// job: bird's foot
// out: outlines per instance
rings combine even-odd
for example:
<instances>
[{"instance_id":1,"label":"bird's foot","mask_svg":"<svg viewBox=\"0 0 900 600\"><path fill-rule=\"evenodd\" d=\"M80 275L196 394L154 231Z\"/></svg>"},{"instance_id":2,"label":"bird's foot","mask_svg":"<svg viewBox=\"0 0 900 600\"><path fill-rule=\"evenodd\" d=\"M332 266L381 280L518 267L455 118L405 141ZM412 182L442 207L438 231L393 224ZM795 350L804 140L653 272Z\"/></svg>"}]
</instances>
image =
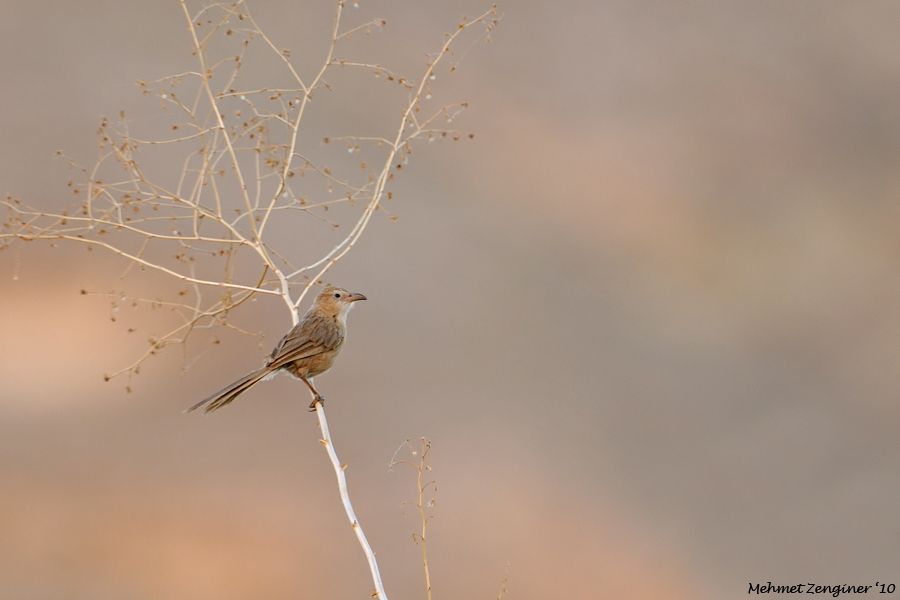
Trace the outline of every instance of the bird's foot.
<instances>
[{"instance_id":1,"label":"bird's foot","mask_svg":"<svg viewBox=\"0 0 900 600\"><path fill-rule=\"evenodd\" d=\"M322 395L316 395L312 401L309 406L309 412L315 412L317 407L318 402L324 405L325 399Z\"/></svg>"}]
</instances>

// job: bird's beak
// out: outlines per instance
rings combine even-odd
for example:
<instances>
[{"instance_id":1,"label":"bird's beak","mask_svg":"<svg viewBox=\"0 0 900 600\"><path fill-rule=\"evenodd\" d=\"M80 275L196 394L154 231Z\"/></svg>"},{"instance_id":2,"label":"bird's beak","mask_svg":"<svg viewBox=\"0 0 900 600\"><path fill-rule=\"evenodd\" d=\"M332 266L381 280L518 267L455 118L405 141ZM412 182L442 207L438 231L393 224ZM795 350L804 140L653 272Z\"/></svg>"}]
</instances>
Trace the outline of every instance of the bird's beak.
<instances>
[{"instance_id":1,"label":"bird's beak","mask_svg":"<svg viewBox=\"0 0 900 600\"><path fill-rule=\"evenodd\" d=\"M347 302L354 302L362 300L367 300L366 296L360 293L353 293L346 297Z\"/></svg>"}]
</instances>

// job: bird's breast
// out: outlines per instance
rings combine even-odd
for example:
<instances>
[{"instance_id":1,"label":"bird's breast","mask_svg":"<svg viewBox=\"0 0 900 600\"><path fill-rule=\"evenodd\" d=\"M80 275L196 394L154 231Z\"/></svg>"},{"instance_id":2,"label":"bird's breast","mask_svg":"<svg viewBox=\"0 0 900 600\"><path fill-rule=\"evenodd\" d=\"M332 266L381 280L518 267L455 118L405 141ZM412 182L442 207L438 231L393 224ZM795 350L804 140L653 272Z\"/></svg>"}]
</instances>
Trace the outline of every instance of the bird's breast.
<instances>
[{"instance_id":1,"label":"bird's breast","mask_svg":"<svg viewBox=\"0 0 900 600\"><path fill-rule=\"evenodd\" d=\"M311 357L302 359L294 362L286 369L296 376L304 378L314 377L330 369L340 349L339 347L333 350L324 352Z\"/></svg>"}]
</instances>

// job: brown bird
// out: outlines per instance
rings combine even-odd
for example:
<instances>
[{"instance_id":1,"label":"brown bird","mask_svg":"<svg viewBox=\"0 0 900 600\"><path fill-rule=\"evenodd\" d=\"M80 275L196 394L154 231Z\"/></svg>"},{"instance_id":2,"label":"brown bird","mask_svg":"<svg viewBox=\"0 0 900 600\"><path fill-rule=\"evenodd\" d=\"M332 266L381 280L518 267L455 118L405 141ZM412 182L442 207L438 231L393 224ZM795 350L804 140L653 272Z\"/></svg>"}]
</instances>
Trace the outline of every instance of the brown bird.
<instances>
[{"instance_id":1,"label":"brown bird","mask_svg":"<svg viewBox=\"0 0 900 600\"><path fill-rule=\"evenodd\" d=\"M187 412L205 406L205 412L213 411L229 403L258 382L283 370L302 380L309 388L314 398L309 406L310 410L315 410L316 404L325 400L314 386L313 378L331 367L345 340L347 315L357 301L366 300L366 296L335 287L327 287L319 295L299 323L292 328L278 343L264 366L239 379L220 391L189 408Z\"/></svg>"}]
</instances>

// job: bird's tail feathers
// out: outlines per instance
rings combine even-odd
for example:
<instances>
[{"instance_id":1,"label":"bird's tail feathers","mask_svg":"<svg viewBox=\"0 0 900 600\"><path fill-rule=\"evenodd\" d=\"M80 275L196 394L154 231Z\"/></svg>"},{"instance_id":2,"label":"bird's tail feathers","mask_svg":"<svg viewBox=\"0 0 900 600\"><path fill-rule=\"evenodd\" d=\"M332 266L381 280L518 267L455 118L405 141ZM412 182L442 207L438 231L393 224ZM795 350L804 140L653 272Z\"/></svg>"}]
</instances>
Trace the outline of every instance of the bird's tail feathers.
<instances>
[{"instance_id":1,"label":"bird's tail feathers","mask_svg":"<svg viewBox=\"0 0 900 600\"><path fill-rule=\"evenodd\" d=\"M250 373L226 387L220 391L188 408L185 412L190 412L205 406L205 412L210 412L230 403L242 393L257 383L271 373L271 369L267 367L263 367Z\"/></svg>"}]
</instances>

